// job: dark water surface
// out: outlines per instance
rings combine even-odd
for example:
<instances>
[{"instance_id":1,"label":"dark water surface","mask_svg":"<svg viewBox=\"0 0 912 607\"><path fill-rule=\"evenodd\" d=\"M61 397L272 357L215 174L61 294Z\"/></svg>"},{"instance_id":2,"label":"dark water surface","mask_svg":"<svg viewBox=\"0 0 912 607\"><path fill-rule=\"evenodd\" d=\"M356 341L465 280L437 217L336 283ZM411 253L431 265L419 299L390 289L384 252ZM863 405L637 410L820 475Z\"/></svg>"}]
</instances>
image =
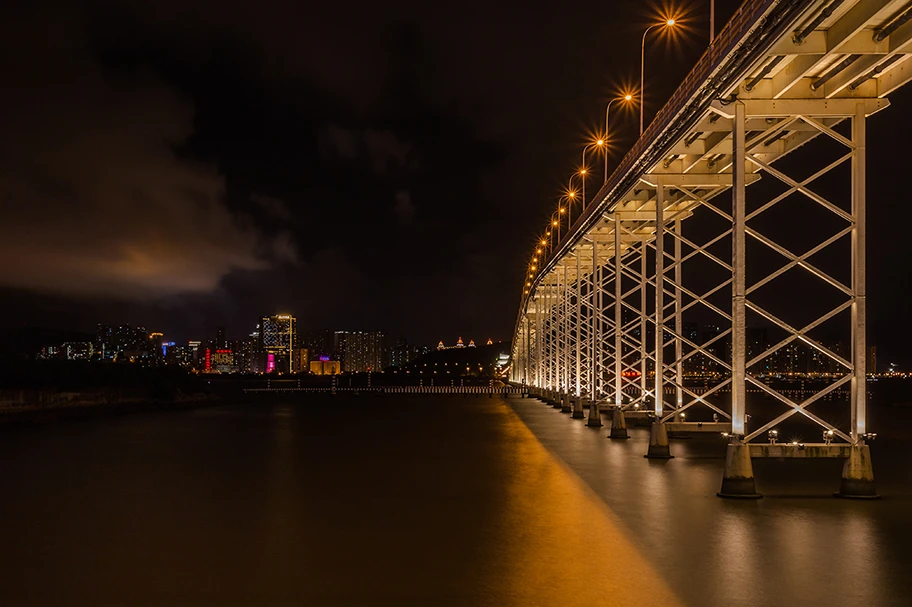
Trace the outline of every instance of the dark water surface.
<instances>
[{"instance_id":1,"label":"dark water surface","mask_svg":"<svg viewBox=\"0 0 912 607\"><path fill-rule=\"evenodd\" d=\"M736 502L717 499L724 446L712 440L672 441L676 459L664 462L643 459L648 431L633 429L631 441L615 442L535 400L409 396L383 397L294 398L270 404L229 405L191 411L144 414L31 427L0 427L0 605L560 605L912 605L912 523L912 470L908 443L893 439L876 442L873 455L881 502L853 502L827 497L839 484L839 462L759 462L754 466L763 501Z\"/></svg>"}]
</instances>

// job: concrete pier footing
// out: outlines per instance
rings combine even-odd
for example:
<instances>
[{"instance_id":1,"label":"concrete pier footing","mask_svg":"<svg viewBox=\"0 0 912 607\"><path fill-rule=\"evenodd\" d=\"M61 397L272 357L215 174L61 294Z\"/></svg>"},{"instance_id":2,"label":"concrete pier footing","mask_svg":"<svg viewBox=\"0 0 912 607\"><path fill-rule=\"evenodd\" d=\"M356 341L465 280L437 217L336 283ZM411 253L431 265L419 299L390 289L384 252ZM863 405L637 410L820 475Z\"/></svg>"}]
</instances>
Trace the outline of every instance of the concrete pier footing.
<instances>
[{"instance_id":1,"label":"concrete pier footing","mask_svg":"<svg viewBox=\"0 0 912 607\"><path fill-rule=\"evenodd\" d=\"M843 468L840 491L834 495L838 497L856 499L876 499L880 497L877 493L874 483L873 470L869 446L864 444L851 445Z\"/></svg>"},{"instance_id":2,"label":"concrete pier footing","mask_svg":"<svg viewBox=\"0 0 912 607\"><path fill-rule=\"evenodd\" d=\"M556 390L551 390L551 396L549 400L552 407L556 409L562 409L562 401L560 392Z\"/></svg>"},{"instance_id":3,"label":"concrete pier footing","mask_svg":"<svg viewBox=\"0 0 912 607\"><path fill-rule=\"evenodd\" d=\"M571 397L569 393L567 391L561 395L561 413L571 413L572 411Z\"/></svg>"},{"instance_id":4,"label":"concrete pier footing","mask_svg":"<svg viewBox=\"0 0 912 607\"><path fill-rule=\"evenodd\" d=\"M755 482L752 467L750 446L742 443L732 443L727 446L726 457L721 490L717 493L718 497L749 499L754 499L762 497L755 489Z\"/></svg>"},{"instance_id":5,"label":"concrete pier footing","mask_svg":"<svg viewBox=\"0 0 912 607\"><path fill-rule=\"evenodd\" d=\"M572 398L572 419L583 419L585 415L583 409L583 399L580 395Z\"/></svg>"},{"instance_id":6,"label":"concrete pier footing","mask_svg":"<svg viewBox=\"0 0 912 607\"><path fill-rule=\"evenodd\" d=\"M587 427L601 427L602 425L601 417L599 407L597 401L591 400L589 404L587 423ZM580 410L580 418L583 418L582 401L581 399Z\"/></svg>"},{"instance_id":7,"label":"concrete pier footing","mask_svg":"<svg viewBox=\"0 0 912 607\"><path fill-rule=\"evenodd\" d=\"M613 439L630 439L627 430L625 415L622 409L617 406L613 408L612 413L611 429L608 438Z\"/></svg>"},{"instance_id":8,"label":"concrete pier footing","mask_svg":"<svg viewBox=\"0 0 912 607\"><path fill-rule=\"evenodd\" d=\"M649 445L647 454L643 457L649 458L662 459L669 459L674 457L670 453L667 431L664 423L660 421L655 421L651 424Z\"/></svg>"}]
</instances>

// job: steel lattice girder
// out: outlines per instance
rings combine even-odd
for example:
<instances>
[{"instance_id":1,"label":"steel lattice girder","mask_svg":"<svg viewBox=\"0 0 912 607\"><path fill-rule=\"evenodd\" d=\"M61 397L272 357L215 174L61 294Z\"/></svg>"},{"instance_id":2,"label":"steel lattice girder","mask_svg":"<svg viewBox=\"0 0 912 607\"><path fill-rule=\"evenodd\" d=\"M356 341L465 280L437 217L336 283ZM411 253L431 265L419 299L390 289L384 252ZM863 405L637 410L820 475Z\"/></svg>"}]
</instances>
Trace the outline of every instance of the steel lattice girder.
<instances>
[{"instance_id":1,"label":"steel lattice girder","mask_svg":"<svg viewBox=\"0 0 912 607\"><path fill-rule=\"evenodd\" d=\"M787 333L785 339L739 366L751 365L777 349L799 340L821 351L806 333L850 308L853 316L853 360L824 352L849 372L838 384L852 383L852 441L864 430L863 376L864 360L864 118L889 106L885 96L912 77L907 57L912 24L891 25L905 8L904 2L846 0L832 14L820 16L824 2L799 2L800 9L789 12L786 25L764 29L761 19L775 23L777 6L768 2L747 3L735 18L737 35L724 40L724 50L709 57L715 67L707 73L700 64L695 70L712 88L717 75L725 74L711 104L691 78L681 87L688 95L677 95L661 115L602 190L537 276L522 309L528 312L531 301L540 306L539 285L545 289L552 265L565 255L564 248L592 235L610 236L614 210L632 214L624 236L632 242L646 242L654 235L655 188L670 187L663 213L680 212L682 220L705 208L730 222L733 217L710 201L729 188L733 171L732 161L735 114L732 95L737 95L745 153L741 188L764 174L786 184L786 192L740 220L739 243L747 236L783 256L784 265L743 289L744 305ZM845 227L804 252L792 252L768 235L746 224L796 192L847 221ZM847 299L814 321L797 328L751 301L753 295L793 268L800 268L844 294ZM809 184L820 175L800 181L791 179L774 165L779 159L795 153L822 134L849 146L850 152L820 172L824 174L851 162L853 177L853 208L849 213L816 194ZM810 257L847 237L852 239L852 285L842 283L813 264ZM699 245L678 233L675 244L691 250L668 265L668 272L677 272L694 258L711 259L718 267L733 266L732 274L744 271L708 249L720 240ZM662 273L673 298L684 292L691 301L678 307L683 313L700 305L735 281L725 280L712 290L697 294L682 281ZM527 318L528 364L540 364L542 338L538 311ZM636 323L617 321L620 360L615 368L629 368L625 350L635 346ZM648 284L643 268L635 269L636 257L616 270L616 282L640 279L640 291ZM623 309L635 312L636 289L625 289L619 298ZM779 398L790 408L789 414L802 413L817 421L805 408L813 402L796 403ZM853 122L852 141L833 129L849 117ZM694 356L695 344L665 329L672 339L691 349L677 358ZM618 184L630 183L630 170L642 170L625 192ZM748 62L742 61L742 48L752 49ZM611 317L602 307L599 323ZM644 158L652 158L653 167L643 167ZM752 17L738 22L742 13ZM575 323L583 323L579 311Z\"/></svg>"}]
</instances>

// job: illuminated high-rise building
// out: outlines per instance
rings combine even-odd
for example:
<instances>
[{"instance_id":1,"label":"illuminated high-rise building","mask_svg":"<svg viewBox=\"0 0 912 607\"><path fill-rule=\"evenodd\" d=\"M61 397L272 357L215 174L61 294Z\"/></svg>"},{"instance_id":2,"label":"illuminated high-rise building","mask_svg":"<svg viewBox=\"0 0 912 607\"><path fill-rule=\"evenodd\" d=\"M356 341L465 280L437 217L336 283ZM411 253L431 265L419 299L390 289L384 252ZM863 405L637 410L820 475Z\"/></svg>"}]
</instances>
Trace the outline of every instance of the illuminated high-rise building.
<instances>
[{"instance_id":1,"label":"illuminated high-rise building","mask_svg":"<svg viewBox=\"0 0 912 607\"><path fill-rule=\"evenodd\" d=\"M258 354L263 362L262 370L266 373L274 372L283 373L293 372L294 349L295 345L295 318L287 313L261 317L258 329Z\"/></svg>"},{"instance_id":2,"label":"illuminated high-rise building","mask_svg":"<svg viewBox=\"0 0 912 607\"><path fill-rule=\"evenodd\" d=\"M295 373L308 373L309 371L310 356L308 348L295 348L292 367L292 371Z\"/></svg>"},{"instance_id":3,"label":"illuminated high-rise building","mask_svg":"<svg viewBox=\"0 0 912 607\"><path fill-rule=\"evenodd\" d=\"M259 331L254 331L246 338L240 341L234 342L233 348L235 352L235 359L239 372L244 373L255 373L262 372L261 366L257 352L259 340Z\"/></svg>"},{"instance_id":4,"label":"illuminated high-rise building","mask_svg":"<svg viewBox=\"0 0 912 607\"><path fill-rule=\"evenodd\" d=\"M132 327L128 325L115 326L99 324L97 328L96 337L93 347L98 354L98 358L103 361L134 362L147 359L154 354L151 337L144 327Z\"/></svg>"},{"instance_id":5,"label":"illuminated high-rise building","mask_svg":"<svg viewBox=\"0 0 912 607\"><path fill-rule=\"evenodd\" d=\"M387 358L387 337L385 332L336 331L334 337L334 351L340 354L343 372L349 373L368 372L380 372L388 365Z\"/></svg>"}]
</instances>

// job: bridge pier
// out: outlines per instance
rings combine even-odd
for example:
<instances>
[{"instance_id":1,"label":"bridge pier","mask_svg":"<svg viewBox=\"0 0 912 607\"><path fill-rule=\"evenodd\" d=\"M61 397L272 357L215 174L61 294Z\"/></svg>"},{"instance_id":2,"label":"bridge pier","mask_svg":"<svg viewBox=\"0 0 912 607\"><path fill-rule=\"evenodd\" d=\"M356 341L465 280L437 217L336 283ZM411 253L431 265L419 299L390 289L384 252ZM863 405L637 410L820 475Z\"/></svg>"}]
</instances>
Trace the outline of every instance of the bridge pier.
<instances>
[{"instance_id":1,"label":"bridge pier","mask_svg":"<svg viewBox=\"0 0 912 607\"><path fill-rule=\"evenodd\" d=\"M730 443L727 447L725 465L721 490L716 494L720 497L731 498L754 499L762 497L755 489L755 482L752 467L750 446L739 441Z\"/></svg>"},{"instance_id":2,"label":"bridge pier","mask_svg":"<svg viewBox=\"0 0 912 607\"><path fill-rule=\"evenodd\" d=\"M549 402L553 408L557 409L561 409L562 405L560 392L556 390L551 390L550 395Z\"/></svg>"},{"instance_id":3,"label":"bridge pier","mask_svg":"<svg viewBox=\"0 0 912 607\"><path fill-rule=\"evenodd\" d=\"M615 406L612 410L612 416L611 429L608 438L615 439L628 439L630 438L627 432L626 421L624 412L619 406Z\"/></svg>"},{"instance_id":4,"label":"bridge pier","mask_svg":"<svg viewBox=\"0 0 912 607\"><path fill-rule=\"evenodd\" d=\"M874 483L873 470L869 446L864 444L856 444L849 447L849 455L844 465L842 475L840 491L834 495L838 497L857 499L879 499Z\"/></svg>"},{"instance_id":5,"label":"bridge pier","mask_svg":"<svg viewBox=\"0 0 912 607\"><path fill-rule=\"evenodd\" d=\"M651 424L649 445L647 454L643 457L657 459L670 459L674 457L670 452L667 431L665 423L660 421L655 421Z\"/></svg>"},{"instance_id":6,"label":"bridge pier","mask_svg":"<svg viewBox=\"0 0 912 607\"><path fill-rule=\"evenodd\" d=\"M561 413L572 413L571 397L569 392L564 392L561 396L561 405L560 409Z\"/></svg>"},{"instance_id":7,"label":"bridge pier","mask_svg":"<svg viewBox=\"0 0 912 607\"><path fill-rule=\"evenodd\" d=\"M721 490L716 495L727 498L757 498L762 496L756 492L751 459L757 458L798 459L840 458L845 460L839 492L834 494L838 497L860 499L875 499L879 497L875 487L869 446L862 443L855 444L837 443L810 444L798 443L773 443L767 444L747 443L735 438L728 446Z\"/></svg>"},{"instance_id":8,"label":"bridge pier","mask_svg":"<svg viewBox=\"0 0 912 607\"><path fill-rule=\"evenodd\" d=\"M601 419L599 407L598 403L596 399L589 399L589 405L587 423L587 427L600 427L603 425ZM580 399L580 407L579 418L583 418L582 405L582 399Z\"/></svg>"},{"instance_id":9,"label":"bridge pier","mask_svg":"<svg viewBox=\"0 0 912 607\"><path fill-rule=\"evenodd\" d=\"M585 417L583 409L583 400L582 396L576 396L572 398L572 419L582 419Z\"/></svg>"}]
</instances>

